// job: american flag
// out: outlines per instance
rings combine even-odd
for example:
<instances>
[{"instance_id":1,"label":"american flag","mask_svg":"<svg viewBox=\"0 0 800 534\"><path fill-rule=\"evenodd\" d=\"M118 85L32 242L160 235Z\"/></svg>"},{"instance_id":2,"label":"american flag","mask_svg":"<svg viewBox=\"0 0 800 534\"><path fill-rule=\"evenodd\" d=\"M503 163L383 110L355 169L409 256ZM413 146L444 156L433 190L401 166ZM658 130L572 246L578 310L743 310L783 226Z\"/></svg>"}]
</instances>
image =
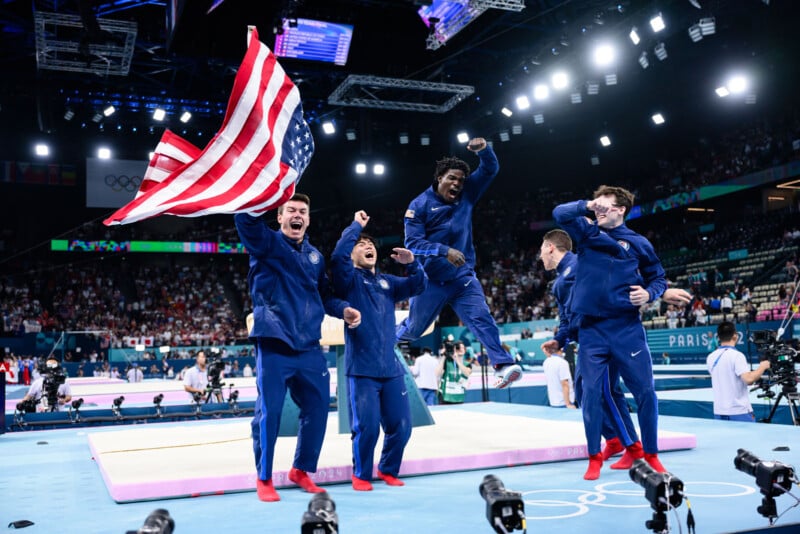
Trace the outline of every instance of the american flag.
<instances>
[{"instance_id":1,"label":"american flag","mask_svg":"<svg viewBox=\"0 0 800 534\"><path fill-rule=\"evenodd\" d=\"M213 214L249 213L257 215L284 204L294 193L296 184L309 162L314 150L314 141L303 115L299 92L280 66L269 48L259 41L256 30L251 27L248 50L236 76L222 127L203 151L168 129L162 137L135 198L104 221L105 225L126 224L164 214L191 217Z\"/></svg>"}]
</instances>

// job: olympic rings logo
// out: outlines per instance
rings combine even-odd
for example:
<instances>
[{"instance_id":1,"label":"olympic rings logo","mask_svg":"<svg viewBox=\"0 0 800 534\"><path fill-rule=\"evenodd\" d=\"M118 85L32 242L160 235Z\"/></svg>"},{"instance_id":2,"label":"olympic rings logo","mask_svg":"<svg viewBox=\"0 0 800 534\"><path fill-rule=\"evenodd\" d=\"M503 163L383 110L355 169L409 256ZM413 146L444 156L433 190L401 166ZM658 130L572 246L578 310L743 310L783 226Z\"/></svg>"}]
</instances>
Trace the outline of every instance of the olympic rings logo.
<instances>
[{"instance_id":1,"label":"olympic rings logo","mask_svg":"<svg viewBox=\"0 0 800 534\"><path fill-rule=\"evenodd\" d=\"M104 181L106 185L116 192L124 191L133 192L138 190L143 179L139 176L115 175L110 174L105 176Z\"/></svg>"},{"instance_id":2,"label":"olympic rings logo","mask_svg":"<svg viewBox=\"0 0 800 534\"><path fill-rule=\"evenodd\" d=\"M545 489L522 492L527 512L526 516L527 520L551 520L575 517L587 514L592 506L597 506L611 508L650 508L648 503L640 503L642 495L642 489L630 482L612 482L596 485L594 491L569 489ZM697 482L685 483L685 495L691 498L724 498L744 496L755 493L756 489L746 485L721 482L711 482L701 481ZM577 498L553 499L530 499L535 494L545 494L549 497L577 494ZM704 493L697 492L698 487L719 486L730 488L727 492L723 487L717 492L710 488ZM550 515L531 515L532 509L541 510L551 510ZM634 489L621 488L615 489L611 487L620 485L636 488ZM614 503L608 502L610 497L622 497Z\"/></svg>"}]
</instances>

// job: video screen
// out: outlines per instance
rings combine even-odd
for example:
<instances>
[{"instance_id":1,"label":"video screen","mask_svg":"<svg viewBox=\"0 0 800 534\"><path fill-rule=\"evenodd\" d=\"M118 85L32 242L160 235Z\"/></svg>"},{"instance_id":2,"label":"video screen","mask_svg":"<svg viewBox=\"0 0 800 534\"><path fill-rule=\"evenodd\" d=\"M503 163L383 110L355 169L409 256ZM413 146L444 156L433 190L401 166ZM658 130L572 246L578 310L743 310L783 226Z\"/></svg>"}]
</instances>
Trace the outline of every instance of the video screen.
<instances>
[{"instance_id":1,"label":"video screen","mask_svg":"<svg viewBox=\"0 0 800 534\"><path fill-rule=\"evenodd\" d=\"M346 64L354 27L350 25L300 18L294 19L283 19L282 31L277 34L275 40L274 53L278 57L327 62L342 66Z\"/></svg>"}]
</instances>

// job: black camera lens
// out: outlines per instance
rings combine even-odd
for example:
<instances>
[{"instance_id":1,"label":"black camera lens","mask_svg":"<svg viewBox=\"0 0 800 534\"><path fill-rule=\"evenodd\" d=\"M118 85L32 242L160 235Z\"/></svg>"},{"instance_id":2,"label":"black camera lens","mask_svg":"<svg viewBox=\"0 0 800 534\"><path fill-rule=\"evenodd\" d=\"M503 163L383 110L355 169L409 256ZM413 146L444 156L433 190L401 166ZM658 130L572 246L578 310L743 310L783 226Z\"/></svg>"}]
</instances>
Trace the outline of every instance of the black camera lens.
<instances>
[{"instance_id":1,"label":"black camera lens","mask_svg":"<svg viewBox=\"0 0 800 534\"><path fill-rule=\"evenodd\" d=\"M737 455L734 459L734 464L736 469L750 475L755 477L757 472L757 468L761 460L749 451L741 448L737 450Z\"/></svg>"},{"instance_id":2,"label":"black camera lens","mask_svg":"<svg viewBox=\"0 0 800 534\"><path fill-rule=\"evenodd\" d=\"M73 401L72 400L71 405L73 409L77 410L81 407L84 402L84 398L79 398Z\"/></svg>"},{"instance_id":3,"label":"black camera lens","mask_svg":"<svg viewBox=\"0 0 800 534\"><path fill-rule=\"evenodd\" d=\"M146 518L142 527L137 534L172 534L175 524L168 511L164 509L156 509Z\"/></svg>"},{"instance_id":4,"label":"black camera lens","mask_svg":"<svg viewBox=\"0 0 800 534\"><path fill-rule=\"evenodd\" d=\"M492 494L501 493L505 491L504 483L497 477L491 474L485 476L482 482L479 486L479 493L484 500L488 494Z\"/></svg>"},{"instance_id":5,"label":"black camera lens","mask_svg":"<svg viewBox=\"0 0 800 534\"><path fill-rule=\"evenodd\" d=\"M163 401L164 397L163 393L160 393L153 398L153 403L155 404L159 404Z\"/></svg>"}]
</instances>

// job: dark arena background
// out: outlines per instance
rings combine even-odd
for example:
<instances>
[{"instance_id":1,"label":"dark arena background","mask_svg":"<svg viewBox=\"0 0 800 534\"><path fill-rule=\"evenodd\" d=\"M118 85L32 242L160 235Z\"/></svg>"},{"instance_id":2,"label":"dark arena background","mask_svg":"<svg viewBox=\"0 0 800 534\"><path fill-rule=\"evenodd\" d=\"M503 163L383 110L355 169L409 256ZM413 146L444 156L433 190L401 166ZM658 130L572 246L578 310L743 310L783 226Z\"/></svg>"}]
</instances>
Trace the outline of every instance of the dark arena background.
<instances>
[{"instance_id":1,"label":"dark arena background","mask_svg":"<svg viewBox=\"0 0 800 534\"><path fill-rule=\"evenodd\" d=\"M701 532L800 532L796 465L800 465L796 348L800 230L800 38L800 3L792 0L278 0L267 2L236 0L0 0L0 285L3 423L0 522L35 532L170 532L175 531L420 533L539 532L689 532L688 514ZM431 185L436 160L451 154L477 166L466 140L483 136L497 153L501 170L474 210L475 268L503 341L524 368L523 378L505 390L486 387L478 365L461 404L426 407L412 387L414 427L401 470L404 488L377 483L373 492L354 492L344 387L340 322L325 323L322 342L331 372L331 414L316 479L334 503L338 523L315 527L305 514L320 504L287 480L297 429L297 407L287 401L274 463L280 503L257 500L249 423L256 397L253 348L244 319L252 309L247 279L248 258L229 214L189 218L164 215L126 225L105 226L102 221L133 198L166 128L203 149L222 126L234 80L246 49L247 25L255 26L299 91L316 150L296 189L311 196L310 239L327 258L357 209L371 214L368 230L378 240L381 271L401 272L387 255L404 240L403 217L410 201ZM553 278L536 256L557 204L587 198L602 184L624 186L637 196L626 225L651 241L673 286L692 293L691 303L677 307L658 300L640 309L652 357L659 404L659 448L670 478L603 469L599 480L584 481L587 452L580 411L548 407L541 346L558 324L558 309L549 288ZM722 320L734 320L750 368L771 357L774 370L751 388L756 424L714 420L707 355L716 348L715 330ZM56 357L74 400L60 411L27 414L20 403L48 354ZM482 347L447 306L428 335L399 351L408 362L451 334L478 356ZM192 401L179 379L203 349L222 378L206 397ZM491 522L522 503L524 523L500 528ZM485 485L493 473L508 491Z\"/></svg>"}]
</instances>

